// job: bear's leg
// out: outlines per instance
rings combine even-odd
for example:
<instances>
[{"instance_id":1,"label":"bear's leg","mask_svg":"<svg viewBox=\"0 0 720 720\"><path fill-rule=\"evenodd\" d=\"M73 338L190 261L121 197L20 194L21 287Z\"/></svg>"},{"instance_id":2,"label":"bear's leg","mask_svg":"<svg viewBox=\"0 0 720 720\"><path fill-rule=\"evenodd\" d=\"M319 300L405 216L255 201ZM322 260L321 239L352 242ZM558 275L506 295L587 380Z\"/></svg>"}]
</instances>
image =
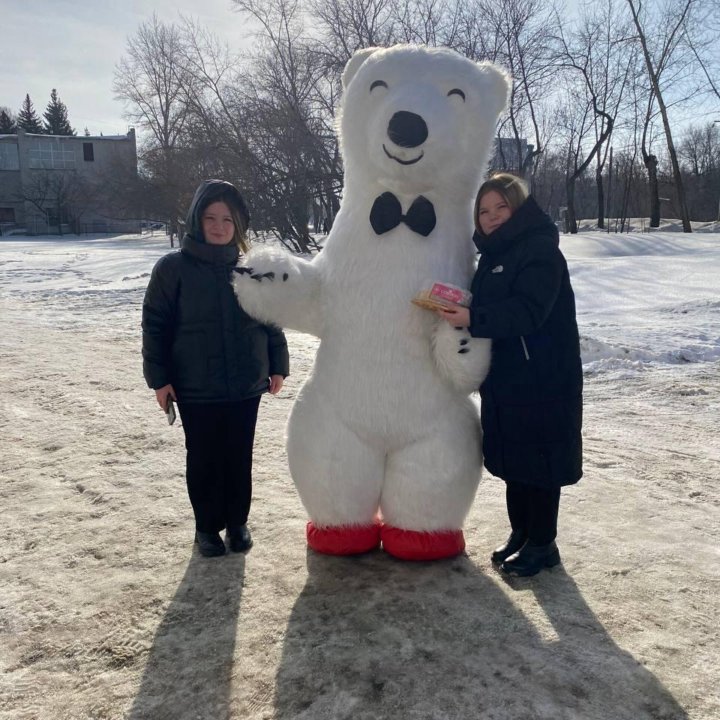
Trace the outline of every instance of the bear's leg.
<instances>
[{"instance_id":1,"label":"bear's leg","mask_svg":"<svg viewBox=\"0 0 720 720\"><path fill-rule=\"evenodd\" d=\"M364 442L343 423L330 404L319 408L312 393L304 390L294 406L288 425L288 461L291 474L303 503L311 519L307 526L307 540L310 547L318 552L336 555L363 554L380 546L380 524L377 516L384 471L384 455L380 448L375 448Z\"/></svg>"},{"instance_id":2,"label":"bear's leg","mask_svg":"<svg viewBox=\"0 0 720 720\"><path fill-rule=\"evenodd\" d=\"M388 457L385 482L380 503L384 522L381 536L384 549L393 556L408 560L432 560L455 556L461 553L465 546L462 527L476 492L481 472L481 438L478 416L469 400L449 410L424 438L411 443Z\"/></svg>"}]
</instances>

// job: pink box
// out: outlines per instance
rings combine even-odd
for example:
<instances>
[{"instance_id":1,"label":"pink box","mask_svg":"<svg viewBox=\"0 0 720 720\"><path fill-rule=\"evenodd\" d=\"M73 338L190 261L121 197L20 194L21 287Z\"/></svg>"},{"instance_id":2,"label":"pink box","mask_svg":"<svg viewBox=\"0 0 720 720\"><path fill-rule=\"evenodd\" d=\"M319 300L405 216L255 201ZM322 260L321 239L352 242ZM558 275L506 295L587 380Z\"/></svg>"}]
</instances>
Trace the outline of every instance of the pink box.
<instances>
[{"instance_id":1,"label":"pink box","mask_svg":"<svg viewBox=\"0 0 720 720\"><path fill-rule=\"evenodd\" d=\"M473 295L468 291L456 286L437 282L432 285L430 292L430 296L464 306L469 306Z\"/></svg>"}]
</instances>

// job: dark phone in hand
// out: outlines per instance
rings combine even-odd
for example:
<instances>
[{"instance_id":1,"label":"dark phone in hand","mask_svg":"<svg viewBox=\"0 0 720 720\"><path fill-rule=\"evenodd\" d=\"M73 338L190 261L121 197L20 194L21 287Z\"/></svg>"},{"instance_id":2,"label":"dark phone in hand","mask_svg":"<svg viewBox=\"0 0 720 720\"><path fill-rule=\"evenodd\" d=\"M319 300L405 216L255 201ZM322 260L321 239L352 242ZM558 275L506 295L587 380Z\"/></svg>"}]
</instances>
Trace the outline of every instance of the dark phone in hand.
<instances>
[{"instance_id":1,"label":"dark phone in hand","mask_svg":"<svg viewBox=\"0 0 720 720\"><path fill-rule=\"evenodd\" d=\"M168 397L167 408L165 412L169 425L171 425L175 422L176 418L176 413L173 400Z\"/></svg>"}]
</instances>

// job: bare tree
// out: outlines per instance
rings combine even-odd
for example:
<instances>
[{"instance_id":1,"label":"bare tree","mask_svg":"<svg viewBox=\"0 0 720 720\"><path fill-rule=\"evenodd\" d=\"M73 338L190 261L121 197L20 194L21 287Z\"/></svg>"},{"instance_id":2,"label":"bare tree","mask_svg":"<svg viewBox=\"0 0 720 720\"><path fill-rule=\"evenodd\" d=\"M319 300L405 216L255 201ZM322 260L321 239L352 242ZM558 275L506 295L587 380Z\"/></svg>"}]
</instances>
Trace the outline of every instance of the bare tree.
<instances>
[{"instance_id":1,"label":"bare tree","mask_svg":"<svg viewBox=\"0 0 720 720\"><path fill-rule=\"evenodd\" d=\"M465 32L460 35L467 42L455 48L473 59L488 59L507 68L514 80L507 114L501 123L501 131L508 132L515 143L514 162L502 157L501 163L506 169L515 171L524 176L533 176L547 140L547 127L540 115L542 99L554 93L551 85L556 71L548 42L555 29L550 5L544 0L476 0L475 4L468 4L464 9L462 17L465 24ZM534 142L525 149L522 141L529 137Z\"/></svg>"},{"instance_id":2,"label":"bare tree","mask_svg":"<svg viewBox=\"0 0 720 720\"><path fill-rule=\"evenodd\" d=\"M630 9L636 32L635 38L641 48L649 81L661 116L677 194L680 216L684 232L692 232L683 181L672 132L666 99L666 89L665 76L669 68L682 71L688 67L690 62L686 57L679 57L688 50L689 24L693 18L693 12L698 7L700 0L682 0L664 8L651 30L651 19L643 11L642 0L626 0Z\"/></svg>"},{"instance_id":3,"label":"bare tree","mask_svg":"<svg viewBox=\"0 0 720 720\"><path fill-rule=\"evenodd\" d=\"M688 46L697 64L706 85L705 89L708 95L717 103L720 99L720 53L718 49L717 41L720 36L720 0L703 0L693 24L693 33L687 37Z\"/></svg>"},{"instance_id":4,"label":"bare tree","mask_svg":"<svg viewBox=\"0 0 720 720\"><path fill-rule=\"evenodd\" d=\"M570 84L567 89L561 114L563 131L561 139L566 145L566 171L565 184L567 204L566 231L574 234L578 232L576 206L576 183L583 175L598 151L612 131L614 119L598 107L597 100L588 90L587 85L579 86ZM603 115L605 130L592 144L588 152L586 148L595 129L597 115Z\"/></svg>"},{"instance_id":5,"label":"bare tree","mask_svg":"<svg viewBox=\"0 0 720 720\"><path fill-rule=\"evenodd\" d=\"M59 172L34 170L17 195L17 199L31 204L43 218L48 227L57 225L59 234L63 236L63 225L69 225L75 234L79 234L81 229L81 221L84 214L94 207L99 193L99 187L91 183L78 171L67 171Z\"/></svg>"},{"instance_id":6,"label":"bare tree","mask_svg":"<svg viewBox=\"0 0 720 720\"><path fill-rule=\"evenodd\" d=\"M125 55L116 66L113 88L117 98L127 103L126 116L137 125L150 133L157 146L166 149L174 148L182 134L187 118L187 109L184 102L184 89L190 79L183 73L181 34L177 26L160 22L156 14L151 20L140 25L135 36L128 39Z\"/></svg>"},{"instance_id":7,"label":"bare tree","mask_svg":"<svg viewBox=\"0 0 720 720\"><path fill-rule=\"evenodd\" d=\"M155 14L151 20L140 25L136 34L127 41L126 55L117 63L113 87L117 98L125 101L127 105L126 116L148 134L140 152L143 168L156 180L154 184L158 210L162 211L170 222L171 236L177 230L177 220L184 212L182 192L177 178L183 173L176 151L180 146L188 122L187 91L193 79L184 71L182 37L177 25L162 23Z\"/></svg>"},{"instance_id":8,"label":"bare tree","mask_svg":"<svg viewBox=\"0 0 720 720\"><path fill-rule=\"evenodd\" d=\"M589 213L597 206L598 224L603 226L606 171L611 137L622 158L623 184L631 174L633 193L648 187L656 199L651 216L659 222L658 162L652 137L662 113L656 88L660 88L666 114L693 93L702 78L706 92L712 92L716 59L708 52L707 37L689 25L696 7L708 8L720 0L671 0L663 32L652 26L661 12L646 13L638 3L662 0L627 0L624 14L613 0L586 9L583 21L570 33L565 16L553 13L549 0L233 0L232 4L258 28L251 54L235 55L195 21L183 18L179 24L162 24L156 17L139 27L116 71L116 93L128 102L128 117L145 132L141 150L141 192L144 205L175 221L182 213L200 174L226 177L248 193L255 228L273 231L294 250L312 250L308 221L332 223L342 192L342 166L334 122L341 90L340 73L357 48L407 42L449 46L474 60L489 59L507 67L515 80L509 111L500 123L500 165L526 176L550 207L560 207L563 186L567 188L572 226L576 212ZM639 178L631 146L637 135L651 182ZM644 132L632 133L633 104L644 109ZM570 100L560 95L567 73L578 78ZM656 83L638 82L637 66L647 75L649 54ZM633 103L624 106L622 93L629 86ZM717 19L707 12L702 18L709 28ZM595 179L584 177L593 162ZM634 30L624 29L623 16ZM685 176L693 175L686 160Z\"/></svg>"},{"instance_id":9,"label":"bare tree","mask_svg":"<svg viewBox=\"0 0 720 720\"><path fill-rule=\"evenodd\" d=\"M687 130L678 148L678 153L686 172L687 185L689 192L689 202L693 217L699 220L716 220L720 215L720 124L711 122L699 126L691 125Z\"/></svg>"},{"instance_id":10,"label":"bare tree","mask_svg":"<svg viewBox=\"0 0 720 720\"><path fill-rule=\"evenodd\" d=\"M326 53L326 68L338 76L349 59L358 48L389 46L400 41L403 31L397 17L397 8L394 0L309 0L308 9L317 23L318 30L322 38L322 52ZM401 11L408 23L411 19ZM405 33L411 32L406 28Z\"/></svg>"},{"instance_id":11,"label":"bare tree","mask_svg":"<svg viewBox=\"0 0 720 720\"><path fill-rule=\"evenodd\" d=\"M462 1L448 0L394 0L394 24L398 42L403 42L436 46L446 46L456 49L460 43L461 33L463 26L463 7L466 3Z\"/></svg>"},{"instance_id":12,"label":"bare tree","mask_svg":"<svg viewBox=\"0 0 720 720\"><path fill-rule=\"evenodd\" d=\"M333 73L328 77L327 56L317 51L318 41L305 31L303 12L298 3L291 0L234 0L237 7L254 18L260 29L256 53L243 76L242 90L235 95L233 105L251 154L255 174L253 187L256 215L283 240L289 239L306 253L313 245L308 226L309 216L314 206L331 222L338 208L342 177L338 147L333 127L334 111L339 88Z\"/></svg>"},{"instance_id":13,"label":"bare tree","mask_svg":"<svg viewBox=\"0 0 720 720\"><path fill-rule=\"evenodd\" d=\"M617 11L614 0L606 0L604 4L595 5L584 9L576 26L570 30L567 37L558 16L558 65L569 70L580 79L585 94L594 107L593 127L595 143L588 157L595 158L595 179L597 191L597 209L598 227L603 229L605 216L605 192L603 180L603 173L612 135L634 64L632 55L628 57L627 48L621 43L629 28Z\"/></svg>"},{"instance_id":14,"label":"bare tree","mask_svg":"<svg viewBox=\"0 0 720 720\"><path fill-rule=\"evenodd\" d=\"M646 107L642 129L640 146L644 165L647 171L648 181L649 224L652 229L660 226L661 212L658 170L659 162L657 154L653 151L652 144L655 139L654 128L654 120L657 116L654 93L650 92L646 99Z\"/></svg>"}]
</instances>

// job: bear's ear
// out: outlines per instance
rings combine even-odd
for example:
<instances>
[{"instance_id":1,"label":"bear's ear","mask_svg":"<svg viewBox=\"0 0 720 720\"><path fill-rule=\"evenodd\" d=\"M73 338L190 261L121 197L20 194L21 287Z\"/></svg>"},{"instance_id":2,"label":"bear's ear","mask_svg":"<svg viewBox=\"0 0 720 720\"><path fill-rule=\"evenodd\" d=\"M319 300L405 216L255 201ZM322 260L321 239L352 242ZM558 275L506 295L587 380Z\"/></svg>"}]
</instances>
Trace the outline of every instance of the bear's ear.
<instances>
[{"instance_id":1,"label":"bear's ear","mask_svg":"<svg viewBox=\"0 0 720 720\"><path fill-rule=\"evenodd\" d=\"M476 63L483 76L483 93L484 103L487 102L493 110L495 115L499 115L506 109L509 98L512 85L512 78L504 69L488 61L484 61Z\"/></svg>"},{"instance_id":2,"label":"bear's ear","mask_svg":"<svg viewBox=\"0 0 720 720\"><path fill-rule=\"evenodd\" d=\"M343 89L346 89L350 82L357 72L360 67L370 55L371 55L382 48L377 47L368 47L356 51L347 63L342 74L342 83Z\"/></svg>"}]
</instances>

